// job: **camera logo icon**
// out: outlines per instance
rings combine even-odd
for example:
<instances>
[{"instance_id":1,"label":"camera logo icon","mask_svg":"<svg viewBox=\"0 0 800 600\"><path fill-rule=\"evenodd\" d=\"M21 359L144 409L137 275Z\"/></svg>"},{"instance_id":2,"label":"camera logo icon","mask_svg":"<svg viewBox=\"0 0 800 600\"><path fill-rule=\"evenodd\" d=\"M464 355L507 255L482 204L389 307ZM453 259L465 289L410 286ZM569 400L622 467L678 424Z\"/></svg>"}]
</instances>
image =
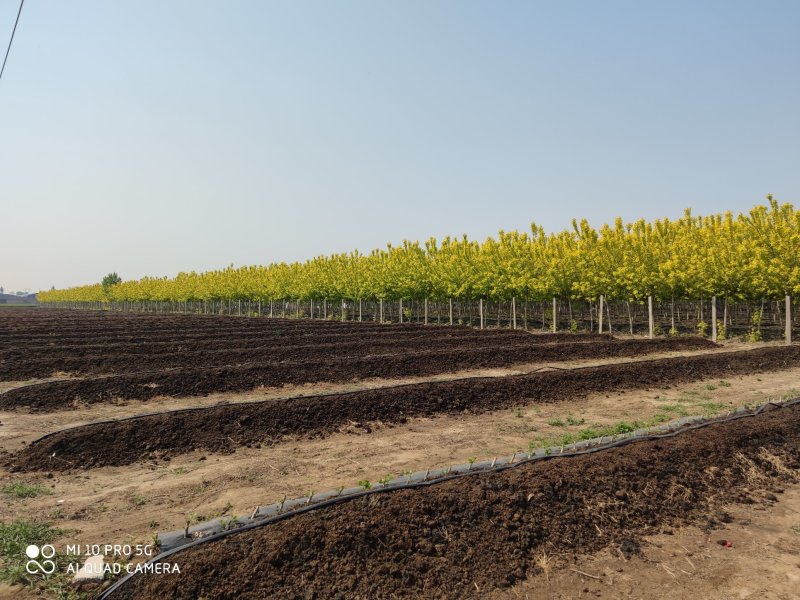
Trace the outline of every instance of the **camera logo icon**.
<instances>
[{"instance_id":1,"label":"camera logo icon","mask_svg":"<svg viewBox=\"0 0 800 600\"><path fill-rule=\"evenodd\" d=\"M25 567L27 572L30 574L42 573L46 575L52 574L56 568L56 564L52 559L57 554L54 546L47 544L40 547L34 544L30 544L26 549L26 556L31 560L28 560ZM38 560L41 556L42 560L40 563Z\"/></svg>"}]
</instances>

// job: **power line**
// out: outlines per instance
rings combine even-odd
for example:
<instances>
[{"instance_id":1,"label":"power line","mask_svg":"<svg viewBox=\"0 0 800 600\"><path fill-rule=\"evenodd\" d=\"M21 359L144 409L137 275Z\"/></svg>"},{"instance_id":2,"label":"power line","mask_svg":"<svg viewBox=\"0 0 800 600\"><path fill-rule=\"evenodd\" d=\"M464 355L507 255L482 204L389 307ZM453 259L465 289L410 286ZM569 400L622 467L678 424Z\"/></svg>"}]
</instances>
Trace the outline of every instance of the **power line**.
<instances>
[{"instance_id":1,"label":"power line","mask_svg":"<svg viewBox=\"0 0 800 600\"><path fill-rule=\"evenodd\" d=\"M5 56L3 63L2 68L0 68L0 79L4 71L10 50L14 37L15 32L18 24L21 12L25 0L21 0L20 5L14 26Z\"/></svg>"}]
</instances>

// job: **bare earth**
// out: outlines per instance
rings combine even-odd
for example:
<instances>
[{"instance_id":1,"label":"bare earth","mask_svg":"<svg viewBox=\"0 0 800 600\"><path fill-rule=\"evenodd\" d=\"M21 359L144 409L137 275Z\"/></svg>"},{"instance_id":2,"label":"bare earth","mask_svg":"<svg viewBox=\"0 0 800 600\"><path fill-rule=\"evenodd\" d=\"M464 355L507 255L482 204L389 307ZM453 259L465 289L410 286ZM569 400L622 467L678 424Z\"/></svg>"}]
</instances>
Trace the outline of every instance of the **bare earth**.
<instances>
[{"instance_id":1,"label":"bare earth","mask_svg":"<svg viewBox=\"0 0 800 600\"><path fill-rule=\"evenodd\" d=\"M154 533L184 528L188 520L200 521L222 515L248 514L258 505L369 480L374 482L386 475L463 463L470 457L485 458L509 454L587 427L650 418L659 413L674 416L717 413L771 398L800 396L800 368L775 373L705 381L678 387L634 391L538 405L480 415L452 415L429 419L413 419L401 426L373 425L370 433L353 426L325 439L298 439L269 448L242 448L229 455L191 453L165 462L101 468L75 474L12 474L0 468L0 482L21 481L46 485L51 493L28 499L2 498L0 521L22 518L48 521L69 532L59 543L95 544L152 542ZM493 598L790 598L800 586L800 487L788 489L768 511L761 506L730 508L737 520L710 536L693 527L649 539L641 557L627 561L613 551L567 564L556 552L544 558L547 572ZM287 387L239 394L218 394L202 398L167 398L44 414L0 412L0 453L9 455L47 432L89 422L187 407L259 400L471 376L499 376L549 367L537 364L504 369L469 371L435 377ZM557 368L571 368L629 360L596 360L553 365ZM25 597L26 591L0 587L0 597ZM732 538L735 547L727 550L716 544L717 538ZM726 349L740 349L735 342Z\"/></svg>"},{"instance_id":2,"label":"bare earth","mask_svg":"<svg viewBox=\"0 0 800 600\"><path fill-rule=\"evenodd\" d=\"M693 526L646 538L640 555L626 560L618 549L614 548L567 563L555 550L550 556L541 557L539 563L545 565L544 572L508 590L491 594L492 600L597 598L610 600L619 598L681 600L731 599L746 600L790 600L798 598L800 587L800 486L794 485L777 496L778 502L769 501L751 506L731 505L726 508L735 520L722 528L707 532ZM732 541L733 547L726 548L719 544L720 540Z\"/></svg>"}]
</instances>

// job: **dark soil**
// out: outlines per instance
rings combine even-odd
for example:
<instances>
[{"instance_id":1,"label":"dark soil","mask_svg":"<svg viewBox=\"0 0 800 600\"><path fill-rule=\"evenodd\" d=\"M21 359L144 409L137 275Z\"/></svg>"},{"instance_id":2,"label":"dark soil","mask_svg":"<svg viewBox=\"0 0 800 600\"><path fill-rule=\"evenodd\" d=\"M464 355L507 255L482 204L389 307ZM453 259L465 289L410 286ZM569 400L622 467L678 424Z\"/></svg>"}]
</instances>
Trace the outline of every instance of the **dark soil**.
<instances>
[{"instance_id":1,"label":"dark soil","mask_svg":"<svg viewBox=\"0 0 800 600\"><path fill-rule=\"evenodd\" d=\"M292 517L270 525L238 533L175 553L166 560L179 563L181 574L134 577L112 596L116 599L163 598L205 600L279 598L286 600L372 598L482 598L540 572L535 560L544 552L563 558L616 546L624 555L638 552L640 537L690 523L710 528L718 526L723 502L755 502L759 487L775 487L787 478L759 453L766 449L791 468L800 469L800 406L795 405L749 418L714 425L663 440L641 442L588 455L537 462L494 473L482 473L421 488L370 495ZM756 464L762 481L753 481L744 457Z\"/></svg>"},{"instance_id":2,"label":"dark soil","mask_svg":"<svg viewBox=\"0 0 800 600\"><path fill-rule=\"evenodd\" d=\"M545 336L522 335L512 337L502 334L479 336L459 335L445 336L441 335L429 336L426 332L394 331L390 336L385 331L378 333L367 332L332 336L306 334L302 337L246 338L205 339L200 342L171 342L167 348L150 343L123 346L135 350L130 353L119 350L121 346L78 346L76 350L57 346L34 350L19 349L0 352L0 381L17 381L38 377L48 377L57 372L77 374L128 373L198 365L221 366L247 363L318 359L332 356L364 356L376 354L397 354L402 352L476 347L480 348L541 345L548 341ZM679 338L676 349L698 347L697 338ZM569 345L587 342L573 336ZM702 342L699 347L711 347L708 342Z\"/></svg>"},{"instance_id":3,"label":"dark soil","mask_svg":"<svg viewBox=\"0 0 800 600\"><path fill-rule=\"evenodd\" d=\"M142 460L169 457L192 451L231 452L240 446L263 444L272 445L297 437L322 437L354 423L369 430L369 422L402 423L412 417L429 417L451 413L479 413L529 404L585 397L589 394L670 385L713 377L718 378L790 368L800 364L800 346L763 348L750 351L672 358L497 378L475 378L383 388L348 393L304 397L176 411L118 421L93 424L69 429L41 438L16 455L9 466L15 470L65 470L129 464Z\"/></svg>"},{"instance_id":4,"label":"dark soil","mask_svg":"<svg viewBox=\"0 0 800 600\"><path fill-rule=\"evenodd\" d=\"M145 370L149 367L160 370L77 380L54 381L16 388L0 395L0 408L13 409L25 407L35 411L64 409L83 404L129 399L145 400L158 396L201 396L213 392L228 392L252 390L257 387L269 387L316 382L341 382L371 378L390 378L430 375L477 368L499 367L522 363L567 361L583 358L628 357L663 351L714 348L714 344L701 338L673 338L653 340L628 339L609 342L560 344L482 345L470 340L456 340L455 349L424 350L428 342L419 342L409 347L380 346L378 350L368 343L356 344L353 350L340 350L336 345L320 348L287 348L258 353L232 355L228 353L181 356L100 358L95 364L97 368ZM213 366L166 370L174 365L208 364ZM275 354L281 362L257 362L258 358L273 358ZM25 365L15 365L10 366L17 374ZM246 364L226 365L238 361Z\"/></svg>"},{"instance_id":5,"label":"dark soil","mask_svg":"<svg viewBox=\"0 0 800 600\"><path fill-rule=\"evenodd\" d=\"M152 341L190 340L208 338L245 337L261 335L278 337L327 334L336 335L370 332L379 333L415 332L435 336L467 335L479 337L486 335L517 337L528 335L525 331L504 329L479 330L458 326L426 326L418 324L384 325L372 322L342 322L305 319L301 320L183 315L139 315L124 313L111 313L100 318L90 313L65 313L58 318L48 318L44 312L37 311L36 315L29 319L29 326L17 322L25 316L0 318L0 349L61 345L103 344L124 342L133 343Z\"/></svg>"},{"instance_id":6,"label":"dark soil","mask_svg":"<svg viewBox=\"0 0 800 600\"><path fill-rule=\"evenodd\" d=\"M499 360L505 355L506 361L549 360L568 360L598 356L630 356L660 351L713 348L714 344L701 338L681 338L650 340L627 340L597 343L588 345L584 342L542 345L533 335L510 338L505 335L484 336L479 338L468 336L447 337L403 334L370 339L367 335L353 336L353 341L333 343L312 343L308 345L296 345L287 340L279 341L265 347L227 350L216 350L212 342L204 350L182 350L178 352L127 355L114 353L26 360L6 360L0 357L0 381L19 381L36 377L48 377L57 372L65 372L77 375L95 375L107 373L133 373L178 368L226 366L293 361L301 362L365 357L379 355L407 355L450 350L454 352L481 350L480 363L473 366L486 366L487 357L493 354Z\"/></svg>"},{"instance_id":7,"label":"dark soil","mask_svg":"<svg viewBox=\"0 0 800 600\"><path fill-rule=\"evenodd\" d=\"M419 340L472 340L476 343L482 343L503 340L510 344L524 341L530 344L568 343L603 341L613 341L612 335L604 334L579 334L563 333L510 335L496 330L487 330L484 335L473 336L471 330L456 329L444 332L440 331L433 335L426 331L396 329L392 326L385 326L376 331L362 330L337 334L307 331L296 334L290 332L266 333L254 336L233 336L229 333L190 339L171 339L167 341L145 341L137 343L120 342L61 345L54 344L16 347L0 351L0 362L21 362L40 359L60 359L113 354L159 354L200 351L280 347L287 345L317 345L329 343L346 344L355 341L367 341L379 343Z\"/></svg>"}]
</instances>

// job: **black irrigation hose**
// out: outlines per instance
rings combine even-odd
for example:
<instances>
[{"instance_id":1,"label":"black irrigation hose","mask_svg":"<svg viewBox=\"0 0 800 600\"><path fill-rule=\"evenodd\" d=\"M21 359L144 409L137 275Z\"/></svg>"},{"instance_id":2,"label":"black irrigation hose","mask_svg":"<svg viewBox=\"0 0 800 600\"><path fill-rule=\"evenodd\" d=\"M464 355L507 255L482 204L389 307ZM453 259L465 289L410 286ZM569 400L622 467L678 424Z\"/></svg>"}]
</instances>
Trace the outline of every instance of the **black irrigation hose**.
<instances>
[{"instance_id":1,"label":"black irrigation hose","mask_svg":"<svg viewBox=\"0 0 800 600\"><path fill-rule=\"evenodd\" d=\"M252 523L237 528L225 530L166 551L146 561L145 565L157 563L180 551L188 550L204 543L220 540L230 535L276 523L295 516L357 499L372 494L385 493L401 489L415 489L439 484L459 478L481 474L500 472L543 460L572 458L644 441L653 441L673 437L708 426L756 416L760 414L769 406L780 408L800 403L800 397L778 403L768 402L751 412L744 412L680 427L673 431L634 437L629 437L600 446L582 449L565 454L554 454L527 458L519 462L497 465L484 469L442 476L429 480L367 490L344 496L340 496L305 506ZM106 600L137 573L127 575L108 588L97 599Z\"/></svg>"}]
</instances>

